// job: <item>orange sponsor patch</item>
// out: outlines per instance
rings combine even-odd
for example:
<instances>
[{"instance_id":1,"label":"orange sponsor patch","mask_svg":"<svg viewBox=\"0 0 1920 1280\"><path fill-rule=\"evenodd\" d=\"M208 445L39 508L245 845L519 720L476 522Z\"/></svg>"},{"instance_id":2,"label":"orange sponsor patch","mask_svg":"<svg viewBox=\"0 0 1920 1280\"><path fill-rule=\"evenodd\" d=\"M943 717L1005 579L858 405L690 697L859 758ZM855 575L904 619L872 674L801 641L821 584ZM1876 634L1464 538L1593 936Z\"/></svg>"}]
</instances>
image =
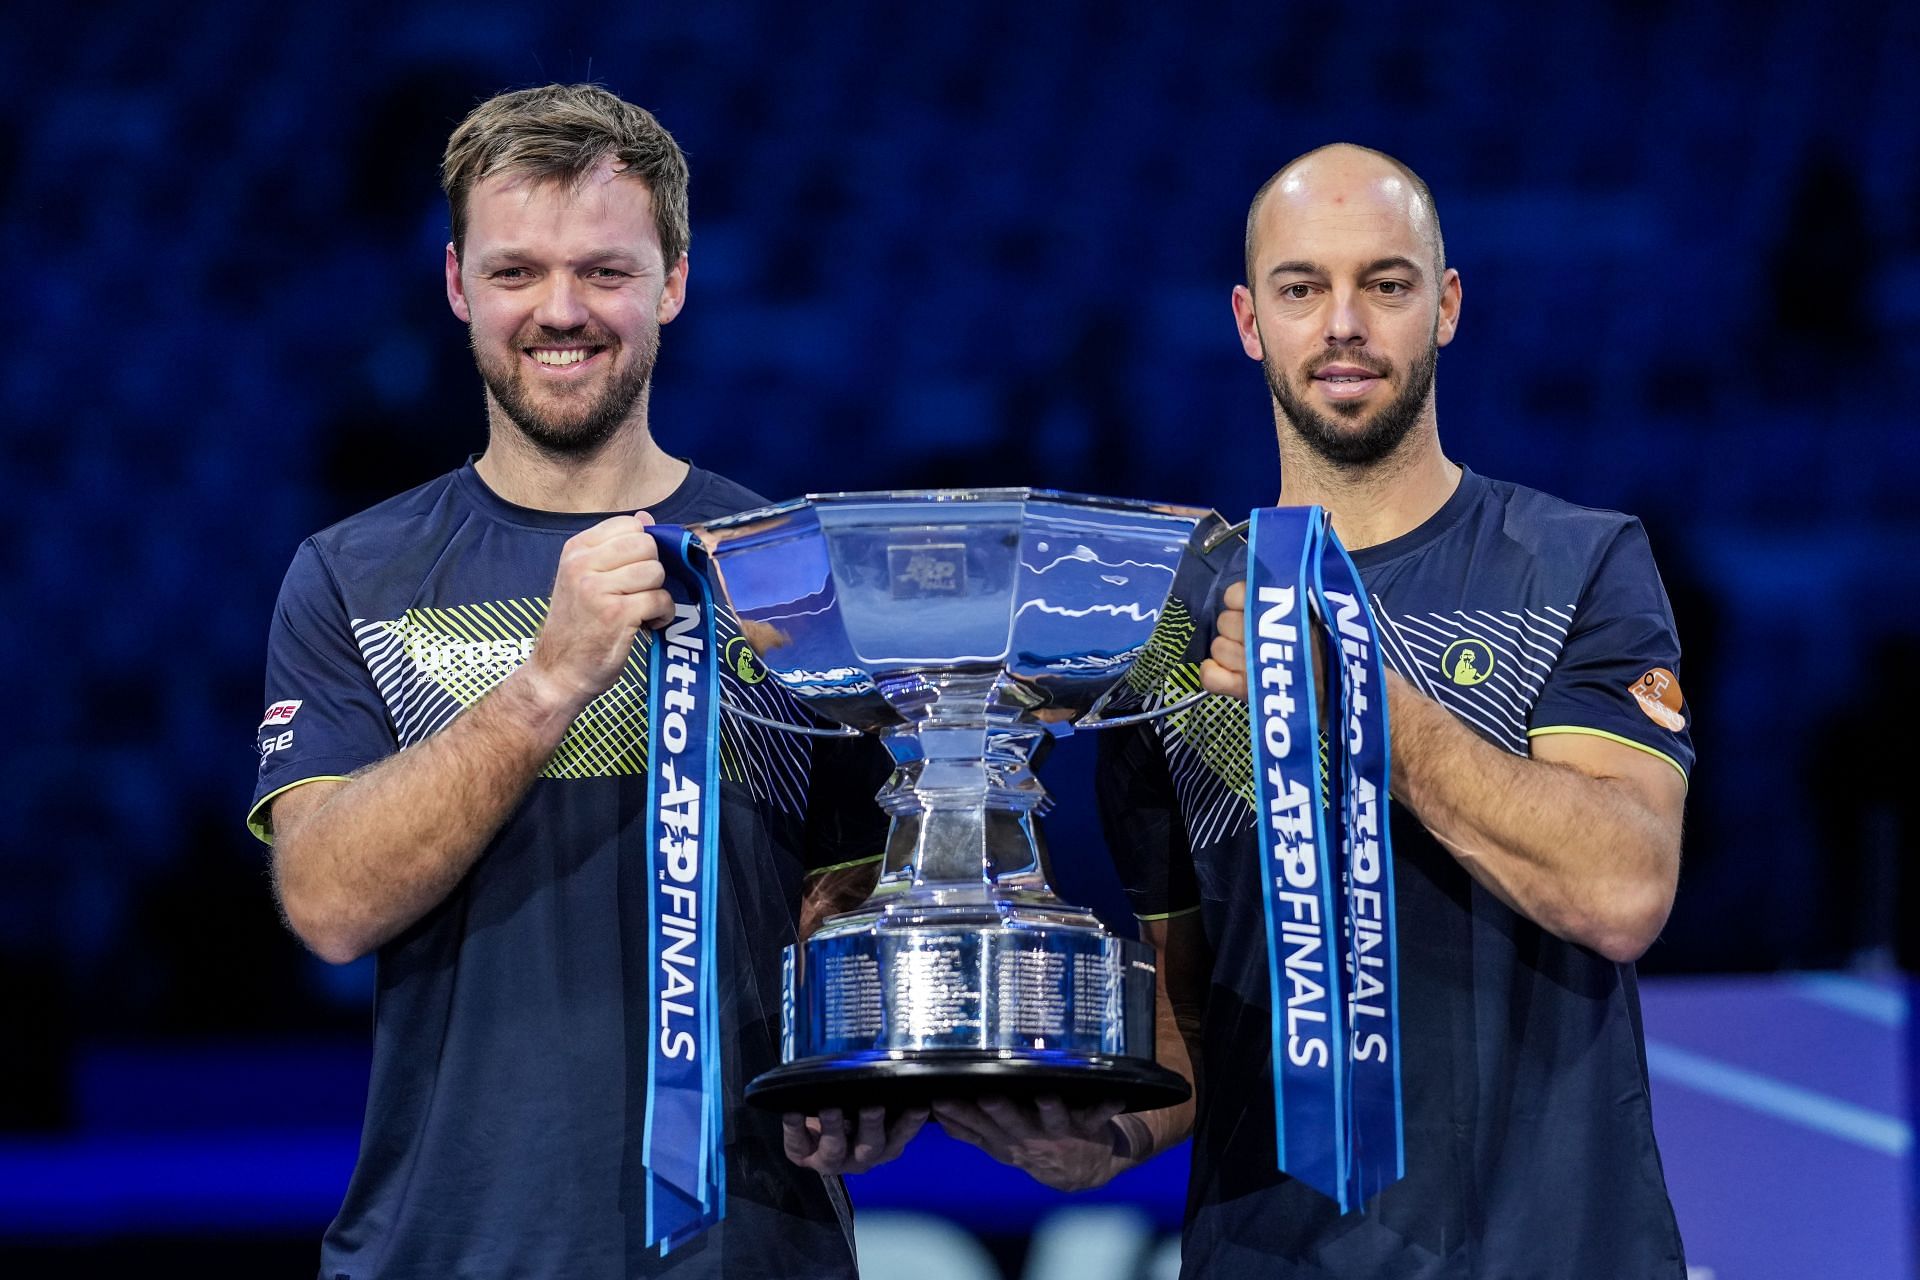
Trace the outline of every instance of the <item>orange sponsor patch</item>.
<instances>
[{"instance_id":1,"label":"orange sponsor patch","mask_svg":"<svg viewBox=\"0 0 1920 1280\"><path fill-rule=\"evenodd\" d=\"M1684 698L1675 674L1666 668L1653 668L1629 686L1629 691L1645 714L1657 724L1676 733L1686 728L1686 718L1681 714Z\"/></svg>"}]
</instances>

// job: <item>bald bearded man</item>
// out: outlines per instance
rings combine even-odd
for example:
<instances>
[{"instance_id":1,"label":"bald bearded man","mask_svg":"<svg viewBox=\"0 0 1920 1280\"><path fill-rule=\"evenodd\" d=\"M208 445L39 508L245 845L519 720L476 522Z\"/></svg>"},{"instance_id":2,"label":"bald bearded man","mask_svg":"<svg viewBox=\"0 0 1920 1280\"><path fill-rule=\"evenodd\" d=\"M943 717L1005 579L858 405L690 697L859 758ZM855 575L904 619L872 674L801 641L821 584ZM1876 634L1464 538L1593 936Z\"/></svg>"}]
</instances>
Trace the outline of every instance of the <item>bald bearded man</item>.
<instances>
[{"instance_id":1,"label":"bald bearded man","mask_svg":"<svg viewBox=\"0 0 1920 1280\"><path fill-rule=\"evenodd\" d=\"M1682 1247L1654 1142L1634 962L1659 934L1675 897L1687 772L1693 761L1672 615L1639 522L1474 474L1442 451L1433 389L1439 351L1459 333L1463 295L1427 184L1392 156L1340 143L1295 159L1260 189L1246 223L1246 283L1232 291L1238 337L1269 383L1281 468L1280 505L1321 504L1355 561L1381 629L1390 716L1406 1175L1353 1212L1277 1170L1263 866L1255 823L1246 696L1244 547L1189 565L1158 637L1161 661L1135 665L1140 701L1163 704L1200 682L1220 701L1102 739L1100 786L1104 826L1147 936L1159 948L1168 1024L1181 1030L1162 1060L1194 1066L1198 1107L1115 1119L936 1107L943 1125L1055 1185L1091 1185L1187 1135L1194 1137L1182 1276L1357 1277L1591 1280L1685 1276Z\"/></svg>"}]
</instances>

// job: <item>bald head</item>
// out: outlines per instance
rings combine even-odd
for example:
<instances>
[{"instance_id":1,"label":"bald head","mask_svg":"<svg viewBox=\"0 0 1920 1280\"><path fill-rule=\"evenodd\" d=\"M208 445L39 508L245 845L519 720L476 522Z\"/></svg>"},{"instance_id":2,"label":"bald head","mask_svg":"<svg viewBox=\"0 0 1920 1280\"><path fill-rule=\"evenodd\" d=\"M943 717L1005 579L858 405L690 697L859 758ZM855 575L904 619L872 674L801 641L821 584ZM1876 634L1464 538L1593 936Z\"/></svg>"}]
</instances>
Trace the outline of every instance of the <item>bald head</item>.
<instances>
[{"instance_id":1,"label":"bald head","mask_svg":"<svg viewBox=\"0 0 1920 1280\"><path fill-rule=\"evenodd\" d=\"M1381 214L1403 217L1430 249L1435 279L1445 274L1444 242L1435 204L1427 184L1408 166L1388 154L1348 142L1324 145L1295 158L1268 179L1255 194L1247 215L1244 252L1247 283L1254 284L1256 254L1264 226L1334 209L1371 210Z\"/></svg>"}]
</instances>

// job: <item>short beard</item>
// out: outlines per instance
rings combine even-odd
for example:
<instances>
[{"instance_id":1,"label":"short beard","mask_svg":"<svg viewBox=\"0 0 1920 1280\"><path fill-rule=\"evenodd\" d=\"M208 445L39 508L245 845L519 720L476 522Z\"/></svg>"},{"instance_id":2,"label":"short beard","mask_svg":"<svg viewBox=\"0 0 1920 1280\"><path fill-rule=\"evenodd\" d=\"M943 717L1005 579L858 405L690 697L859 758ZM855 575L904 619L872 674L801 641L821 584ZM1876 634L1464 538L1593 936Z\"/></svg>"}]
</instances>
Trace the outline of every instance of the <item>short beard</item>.
<instances>
[{"instance_id":1,"label":"short beard","mask_svg":"<svg viewBox=\"0 0 1920 1280\"><path fill-rule=\"evenodd\" d=\"M589 455L601 450L631 416L637 403L645 401L658 352L658 333L656 329L643 340L630 367L613 378L580 417L568 420L536 408L518 361L523 345L517 342L509 350L509 363L504 368L490 362L474 344L475 362L492 400L536 447L553 455ZM557 342L580 335L549 334L543 335Z\"/></svg>"},{"instance_id":2,"label":"short beard","mask_svg":"<svg viewBox=\"0 0 1920 1280\"><path fill-rule=\"evenodd\" d=\"M1430 400L1436 372L1438 343L1430 339L1429 347L1410 369L1403 389L1357 431L1344 429L1295 394L1270 357L1261 360L1271 395L1297 435L1322 458L1340 468L1359 468L1374 465L1393 453L1417 423ZM1301 369L1301 380L1310 384L1314 368L1342 360L1372 366L1381 363L1336 356L1332 362L1323 353ZM1363 411L1363 404L1338 404L1333 412L1350 423ZM1373 369L1378 373L1391 373L1391 365Z\"/></svg>"}]
</instances>

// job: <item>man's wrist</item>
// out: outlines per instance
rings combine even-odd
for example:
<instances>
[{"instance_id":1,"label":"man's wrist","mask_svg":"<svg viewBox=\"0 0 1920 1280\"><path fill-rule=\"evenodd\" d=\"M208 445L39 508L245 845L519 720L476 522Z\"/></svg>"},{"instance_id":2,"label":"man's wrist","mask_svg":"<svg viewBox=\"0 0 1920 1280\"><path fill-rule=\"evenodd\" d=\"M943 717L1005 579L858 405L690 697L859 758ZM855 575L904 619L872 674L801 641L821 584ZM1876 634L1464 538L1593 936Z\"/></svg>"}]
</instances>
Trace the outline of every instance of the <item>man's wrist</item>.
<instances>
[{"instance_id":1,"label":"man's wrist","mask_svg":"<svg viewBox=\"0 0 1920 1280\"><path fill-rule=\"evenodd\" d=\"M496 693L506 705L503 710L542 740L556 746L586 704L539 668L528 663L522 665L496 687Z\"/></svg>"},{"instance_id":2,"label":"man's wrist","mask_svg":"<svg viewBox=\"0 0 1920 1280\"><path fill-rule=\"evenodd\" d=\"M1112 1117L1109 1121L1109 1135L1114 1159L1122 1166L1136 1164L1151 1155L1153 1144L1151 1132L1145 1122L1138 1115L1129 1113Z\"/></svg>"}]
</instances>

